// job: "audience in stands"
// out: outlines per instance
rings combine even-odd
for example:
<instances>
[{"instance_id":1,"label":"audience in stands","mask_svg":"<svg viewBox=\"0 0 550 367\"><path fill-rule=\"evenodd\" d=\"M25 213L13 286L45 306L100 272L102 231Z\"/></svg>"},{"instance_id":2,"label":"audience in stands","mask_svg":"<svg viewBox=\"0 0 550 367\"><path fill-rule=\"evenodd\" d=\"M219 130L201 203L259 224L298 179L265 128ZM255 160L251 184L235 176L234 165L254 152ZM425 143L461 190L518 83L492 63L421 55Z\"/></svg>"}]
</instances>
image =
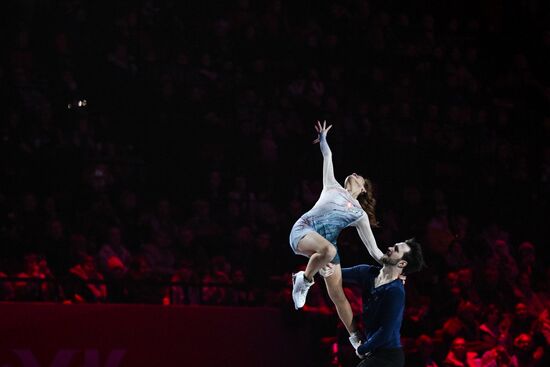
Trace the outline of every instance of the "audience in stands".
<instances>
[{"instance_id":1,"label":"audience in stands","mask_svg":"<svg viewBox=\"0 0 550 367\"><path fill-rule=\"evenodd\" d=\"M375 182L380 228L374 232L381 249L399 239L415 236L424 246L428 268L407 280L407 307L401 336L415 366L548 366L550 285L548 237L550 162L550 36L547 7L543 1L493 2L487 1L398 3L369 0L322 2L314 6L273 0L263 6L247 0L216 7L206 0L188 10L188 2L129 1L109 8L88 2L63 0L54 2L1 5L5 13L4 52L0 64L0 147L5 158L0 166L0 301L149 303L171 305L262 306L290 310L290 273L304 264L306 259L294 256L288 246L288 230L299 214L313 205L321 189L321 158L317 147L311 145L313 121L324 118L334 124L331 146L336 161L355 155L356 161L338 164L337 179L358 168ZM373 261L349 232L339 239L343 267ZM310 316L317 312L331 324L319 333L335 330L336 316L323 305L323 284L317 284L309 306Z\"/></svg>"}]
</instances>

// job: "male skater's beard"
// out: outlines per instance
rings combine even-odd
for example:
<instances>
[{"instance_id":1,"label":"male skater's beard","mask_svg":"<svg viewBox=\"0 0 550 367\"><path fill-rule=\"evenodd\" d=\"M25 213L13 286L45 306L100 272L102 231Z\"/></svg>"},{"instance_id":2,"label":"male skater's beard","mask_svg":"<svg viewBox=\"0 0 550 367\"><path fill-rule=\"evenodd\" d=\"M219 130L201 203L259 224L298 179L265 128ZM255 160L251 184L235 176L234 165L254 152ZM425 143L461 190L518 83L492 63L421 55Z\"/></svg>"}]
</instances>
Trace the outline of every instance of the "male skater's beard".
<instances>
[{"instance_id":1,"label":"male skater's beard","mask_svg":"<svg viewBox=\"0 0 550 367\"><path fill-rule=\"evenodd\" d=\"M398 264L400 260L396 259L392 259L385 254L385 255L382 256L381 260L382 264L387 265L392 265L394 266Z\"/></svg>"}]
</instances>

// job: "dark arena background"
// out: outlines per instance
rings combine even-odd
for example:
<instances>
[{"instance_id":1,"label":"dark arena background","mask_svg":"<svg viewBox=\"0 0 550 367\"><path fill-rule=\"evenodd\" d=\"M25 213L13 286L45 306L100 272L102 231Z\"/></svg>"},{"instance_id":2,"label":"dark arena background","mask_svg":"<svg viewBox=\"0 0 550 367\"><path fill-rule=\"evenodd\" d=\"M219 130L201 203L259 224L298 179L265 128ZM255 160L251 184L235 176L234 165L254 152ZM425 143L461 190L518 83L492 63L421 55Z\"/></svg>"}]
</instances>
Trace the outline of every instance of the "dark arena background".
<instances>
[{"instance_id":1,"label":"dark arena background","mask_svg":"<svg viewBox=\"0 0 550 367\"><path fill-rule=\"evenodd\" d=\"M291 252L288 237L293 223L316 202L322 187L322 159L313 125L320 119L334 125L329 135L337 181L356 171L374 181L380 227L373 230L380 249L414 236L424 247L427 268L408 277L401 339L408 366L550 366L550 211L550 2L543 0L441 0L227 1L149 0L105 1L65 0L7 0L1 2L0 125L0 367L265 366L356 366L359 362L319 275L303 309L295 311L291 295L291 274L303 268L308 260ZM373 262L354 229L348 227L337 240L343 267ZM356 288L344 288L356 314L362 309Z\"/></svg>"}]
</instances>

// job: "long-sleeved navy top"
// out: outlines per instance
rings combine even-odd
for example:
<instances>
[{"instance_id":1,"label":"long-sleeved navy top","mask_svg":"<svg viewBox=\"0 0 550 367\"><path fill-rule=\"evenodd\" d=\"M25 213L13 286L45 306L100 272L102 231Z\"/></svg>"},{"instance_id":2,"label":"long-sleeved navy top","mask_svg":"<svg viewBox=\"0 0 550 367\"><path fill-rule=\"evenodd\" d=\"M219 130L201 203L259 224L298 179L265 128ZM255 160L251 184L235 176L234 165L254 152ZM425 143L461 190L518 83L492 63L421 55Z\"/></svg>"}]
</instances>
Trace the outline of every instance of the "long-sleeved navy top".
<instances>
[{"instance_id":1,"label":"long-sleeved navy top","mask_svg":"<svg viewBox=\"0 0 550 367\"><path fill-rule=\"evenodd\" d=\"M381 269L381 267L367 265L360 265L349 268L342 269L343 282L354 283L360 286L362 290L363 308L362 316L365 328L364 343L357 348L358 353L362 355L380 348L396 348L401 347L400 338L400 330L402 322L405 302L405 294L403 282L399 279L393 281L375 288L374 281Z\"/></svg>"}]
</instances>

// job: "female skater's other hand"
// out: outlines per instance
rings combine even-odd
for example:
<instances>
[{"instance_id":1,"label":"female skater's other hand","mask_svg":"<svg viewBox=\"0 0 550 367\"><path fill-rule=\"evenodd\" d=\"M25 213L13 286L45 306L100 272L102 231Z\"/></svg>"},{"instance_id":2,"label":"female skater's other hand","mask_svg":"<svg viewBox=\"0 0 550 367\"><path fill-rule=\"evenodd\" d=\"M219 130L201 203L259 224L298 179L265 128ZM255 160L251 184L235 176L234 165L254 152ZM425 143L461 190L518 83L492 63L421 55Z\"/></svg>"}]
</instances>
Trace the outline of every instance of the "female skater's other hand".
<instances>
[{"instance_id":1,"label":"female skater's other hand","mask_svg":"<svg viewBox=\"0 0 550 367\"><path fill-rule=\"evenodd\" d=\"M334 272L334 264L330 263L328 263L328 264L319 270L319 274L324 278L331 276Z\"/></svg>"},{"instance_id":2,"label":"female skater's other hand","mask_svg":"<svg viewBox=\"0 0 550 367\"><path fill-rule=\"evenodd\" d=\"M318 133L318 137L313 142L314 144L320 142L320 138L322 134L326 135L330 129L331 129L332 125L329 125L327 129L326 125L326 121L325 119L322 126L320 122L321 121L317 121L317 126L316 124L315 128Z\"/></svg>"}]
</instances>

